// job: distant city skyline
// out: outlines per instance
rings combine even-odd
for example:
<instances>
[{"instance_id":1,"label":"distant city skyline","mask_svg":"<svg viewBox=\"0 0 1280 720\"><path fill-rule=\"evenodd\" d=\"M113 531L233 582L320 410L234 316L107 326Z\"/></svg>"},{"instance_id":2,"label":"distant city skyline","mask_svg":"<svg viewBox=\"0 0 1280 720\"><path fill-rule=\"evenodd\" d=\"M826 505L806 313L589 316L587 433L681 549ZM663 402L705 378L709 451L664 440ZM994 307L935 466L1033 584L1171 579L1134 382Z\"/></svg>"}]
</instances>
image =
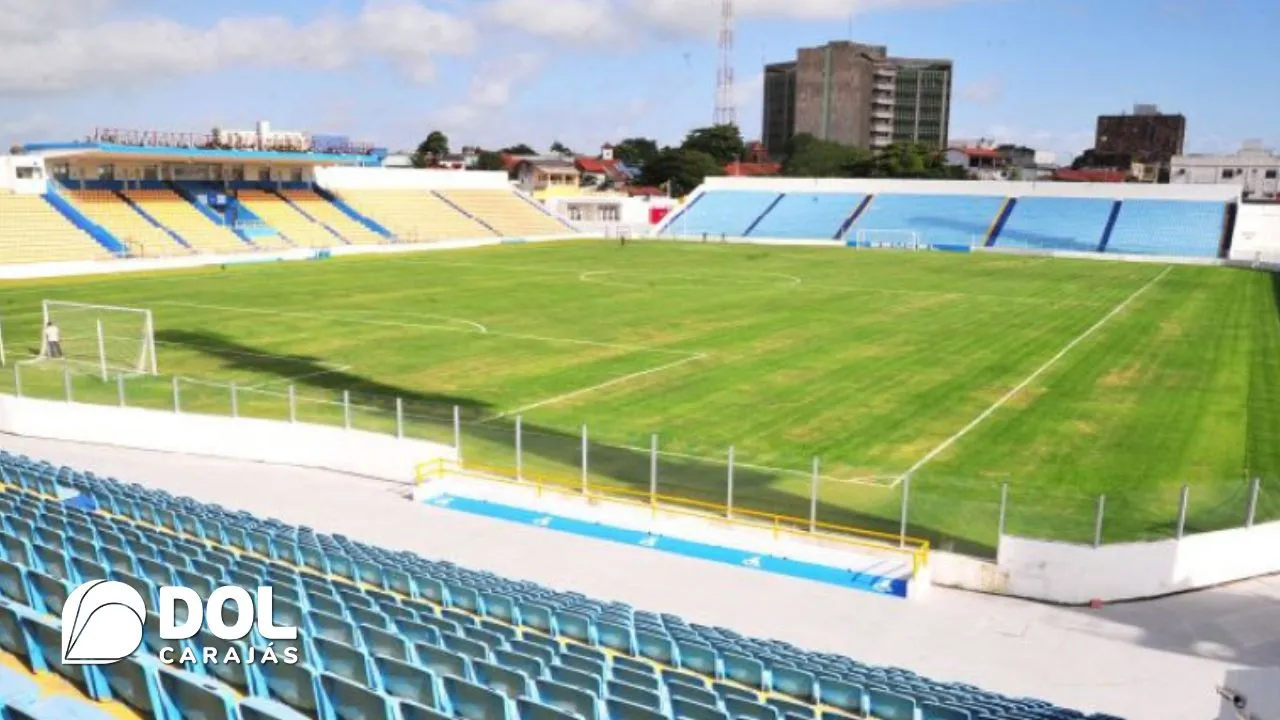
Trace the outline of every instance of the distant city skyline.
<instances>
[{"instance_id":1,"label":"distant city skyline","mask_svg":"<svg viewBox=\"0 0 1280 720\"><path fill-rule=\"evenodd\" d=\"M99 125L197 131L270 120L275 128L343 133L395 149L411 147L437 127L449 134L455 146L527 143L543 151L556 139L579 152L594 153L603 142L640 135L675 144L689 128L710 124L714 105L717 0L360 0L182 3L155 0L0 0L0 142L77 139ZM1248 138L1280 146L1280 93L1275 93L1271 34L1280 24L1280 5L1259 0L1078 0L1055 2L1016 0L740 0L735 59L738 120L748 138L761 136L763 66L794 58L796 48L847 39L890 47L898 55L951 58L956 63L950 137L986 137L1058 152L1062 161L1091 146L1097 115L1124 113L1140 102L1187 116L1187 152L1231 152Z\"/></svg>"}]
</instances>

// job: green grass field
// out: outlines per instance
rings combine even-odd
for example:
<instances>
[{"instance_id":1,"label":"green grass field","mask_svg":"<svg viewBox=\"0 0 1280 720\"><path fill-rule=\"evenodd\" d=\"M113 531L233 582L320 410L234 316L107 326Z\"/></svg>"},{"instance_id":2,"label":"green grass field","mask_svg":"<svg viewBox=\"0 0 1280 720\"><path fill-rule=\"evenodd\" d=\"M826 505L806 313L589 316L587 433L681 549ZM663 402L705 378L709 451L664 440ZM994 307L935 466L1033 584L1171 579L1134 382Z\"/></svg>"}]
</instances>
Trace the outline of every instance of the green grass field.
<instances>
[{"instance_id":1,"label":"green grass field","mask_svg":"<svg viewBox=\"0 0 1280 720\"><path fill-rule=\"evenodd\" d=\"M1009 483L1007 531L1041 537L1089 541L1099 494L1107 494L1107 541L1171 534L1181 485L1191 485L1190 531L1238 525L1245 513L1249 477L1263 478L1259 517L1280 517L1280 287L1265 273L1231 269L1059 260L1011 256L683 244L582 242L229 267L153 274L6 283L0 296L10 366L36 349L42 298L153 309L161 377L127 380L129 404L171 408L170 376L181 376L181 405L188 411L230 413L229 382L233 382L241 415L284 418L288 384L296 385L299 420L342 423L342 391L351 392L355 427L392 432L396 397L401 397L411 436L451 441L452 407L461 407L467 460L513 467L515 416L523 423L524 472L578 477L582 423L590 429L589 463L593 482L648 489L650 435L659 434L659 492L723 502L726 452L735 448L735 506L807 517L813 457L820 458L820 521L897 531L904 474L910 470L909 529L944 547L989 554L995 543L1001 485ZM22 367L22 389L29 395L62 397L62 373L47 363ZM117 385L83 375L73 379L76 400L115 403Z\"/></svg>"}]
</instances>

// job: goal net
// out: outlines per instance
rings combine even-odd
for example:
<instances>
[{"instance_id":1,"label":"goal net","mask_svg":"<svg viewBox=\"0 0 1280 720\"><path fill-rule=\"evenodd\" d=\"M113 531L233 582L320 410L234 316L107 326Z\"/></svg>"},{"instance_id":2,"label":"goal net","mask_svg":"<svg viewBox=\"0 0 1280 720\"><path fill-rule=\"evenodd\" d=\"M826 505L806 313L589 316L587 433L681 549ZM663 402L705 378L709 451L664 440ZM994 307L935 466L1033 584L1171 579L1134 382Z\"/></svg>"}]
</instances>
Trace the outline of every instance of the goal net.
<instances>
[{"instance_id":1,"label":"goal net","mask_svg":"<svg viewBox=\"0 0 1280 720\"><path fill-rule=\"evenodd\" d=\"M153 318L150 310L146 309L45 300L43 304L43 320L41 330L39 360L61 360L82 371L99 375L105 380L114 375L155 375L157 371ZM59 339L56 347L49 341L51 334ZM50 334L50 325L57 330Z\"/></svg>"},{"instance_id":2,"label":"goal net","mask_svg":"<svg viewBox=\"0 0 1280 720\"><path fill-rule=\"evenodd\" d=\"M914 231L906 230L889 230L863 229L857 231L853 245L860 248L904 248L916 250L923 248L919 233Z\"/></svg>"}]
</instances>

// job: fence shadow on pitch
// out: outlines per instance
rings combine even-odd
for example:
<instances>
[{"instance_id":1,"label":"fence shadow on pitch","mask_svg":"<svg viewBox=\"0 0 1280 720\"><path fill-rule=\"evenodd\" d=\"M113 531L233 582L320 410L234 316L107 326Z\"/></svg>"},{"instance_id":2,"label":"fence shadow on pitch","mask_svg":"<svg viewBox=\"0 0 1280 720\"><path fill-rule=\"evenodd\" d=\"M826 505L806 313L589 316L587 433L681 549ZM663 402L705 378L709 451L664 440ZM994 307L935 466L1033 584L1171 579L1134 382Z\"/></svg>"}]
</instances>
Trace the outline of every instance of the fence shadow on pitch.
<instances>
[{"instance_id":1,"label":"fence shadow on pitch","mask_svg":"<svg viewBox=\"0 0 1280 720\"><path fill-rule=\"evenodd\" d=\"M157 332L157 339L217 359L225 371L251 372L296 387L299 397L318 394L331 398L346 392L366 412L380 414L393 429L397 405L419 432L406 432L406 436L452 440L454 407L458 408L464 456L468 461L513 468L516 455L515 418L492 419L496 408L484 400L403 387L350 373L320 359L303 355L276 354L211 332L167 330ZM734 510L807 518L811 512L808 481L794 473L734 465ZM543 472L574 479L582 463L583 442L580 434L523 420L520 430L520 452L527 475ZM665 455L660 455L658 494L708 503L725 504L727 462ZM586 445L592 486L610 486L639 494L650 491L652 457L648 451L589 439ZM831 503L820 496L815 512L818 521L897 535L900 529L896 496L886 493L884 502L871 502L864 509L848 501ZM925 518L913 515L909 533L953 550L980 556L993 556L995 537L976 539L951 533Z\"/></svg>"}]
</instances>

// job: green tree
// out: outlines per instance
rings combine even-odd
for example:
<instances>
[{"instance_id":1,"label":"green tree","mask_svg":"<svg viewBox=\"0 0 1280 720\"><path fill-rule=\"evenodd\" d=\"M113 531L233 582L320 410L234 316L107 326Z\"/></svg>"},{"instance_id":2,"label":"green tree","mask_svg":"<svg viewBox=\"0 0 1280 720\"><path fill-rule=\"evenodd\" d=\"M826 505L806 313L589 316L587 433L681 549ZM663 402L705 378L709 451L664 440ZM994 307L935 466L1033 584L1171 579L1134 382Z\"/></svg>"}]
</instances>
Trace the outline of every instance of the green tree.
<instances>
[{"instance_id":1,"label":"green tree","mask_svg":"<svg viewBox=\"0 0 1280 720\"><path fill-rule=\"evenodd\" d=\"M553 142L549 149L552 154L567 155L572 155L573 151L558 140Z\"/></svg>"},{"instance_id":2,"label":"green tree","mask_svg":"<svg viewBox=\"0 0 1280 720\"><path fill-rule=\"evenodd\" d=\"M504 154L523 156L532 156L537 155L537 152L531 147L526 144L522 143L503 148L500 152Z\"/></svg>"},{"instance_id":3,"label":"green tree","mask_svg":"<svg viewBox=\"0 0 1280 720\"><path fill-rule=\"evenodd\" d=\"M417 147L412 157L412 161L415 167L431 167L438 163L439 159L449 154L449 139L444 133L438 130L433 130L428 135Z\"/></svg>"},{"instance_id":4,"label":"green tree","mask_svg":"<svg viewBox=\"0 0 1280 720\"><path fill-rule=\"evenodd\" d=\"M864 150L818 139L809 134L802 133L793 137L788 143L785 150L786 158L782 165L782 175L793 177L816 177L829 178L853 176L857 170L871 160L871 154Z\"/></svg>"},{"instance_id":5,"label":"green tree","mask_svg":"<svg viewBox=\"0 0 1280 720\"><path fill-rule=\"evenodd\" d=\"M614 157L620 160L627 165L637 168L642 168L659 154L659 146L654 140L642 137L626 138L614 147Z\"/></svg>"},{"instance_id":6,"label":"green tree","mask_svg":"<svg viewBox=\"0 0 1280 720\"><path fill-rule=\"evenodd\" d=\"M694 129L688 134L680 147L685 150L702 152L712 157L722 166L742 158L745 153L745 144L740 129L735 124L726 124Z\"/></svg>"},{"instance_id":7,"label":"green tree","mask_svg":"<svg viewBox=\"0 0 1280 720\"><path fill-rule=\"evenodd\" d=\"M657 187L669 187L672 194L678 196L687 194L703 182L706 177L723 174L723 164L706 152L681 148L664 148L642 170L639 180L641 185Z\"/></svg>"},{"instance_id":8,"label":"green tree","mask_svg":"<svg viewBox=\"0 0 1280 720\"><path fill-rule=\"evenodd\" d=\"M505 164L500 153L489 151L480 151L477 156L476 162L473 169L478 170L505 170Z\"/></svg>"}]
</instances>

